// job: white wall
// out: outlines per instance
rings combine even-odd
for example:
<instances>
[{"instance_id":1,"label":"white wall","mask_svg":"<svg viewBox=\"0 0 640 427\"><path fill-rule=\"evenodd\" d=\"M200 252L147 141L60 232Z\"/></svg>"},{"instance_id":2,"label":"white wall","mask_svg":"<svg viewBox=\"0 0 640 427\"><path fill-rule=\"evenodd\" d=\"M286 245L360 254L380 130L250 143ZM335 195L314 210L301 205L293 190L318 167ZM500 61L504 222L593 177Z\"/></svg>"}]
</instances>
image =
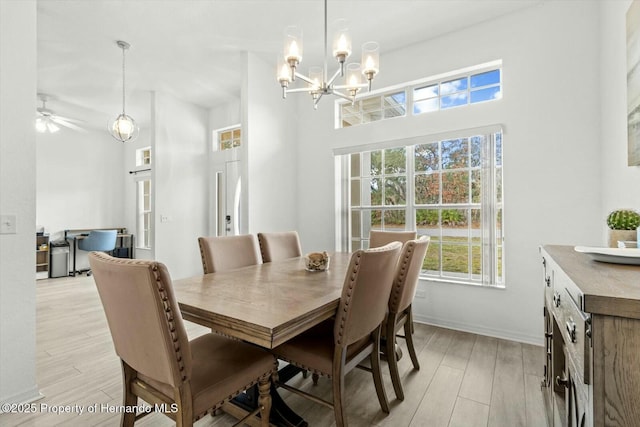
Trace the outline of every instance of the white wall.
<instances>
[{"instance_id":1,"label":"white wall","mask_svg":"<svg viewBox=\"0 0 640 427\"><path fill-rule=\"evenodd\" d=\"M256 55L249 53L247 57L247 86L242 95L244 141L246 141L247 159L245 172L248 179L246 189L248 197L247 207L249 211L248 220L248 232L253 233L261 232L293 230L299 228L296 212L296 184L298 171L296 160L295 116L292 112L295 104L289 104L281 99L279 86L274 83L274 67Z\"/></svg>"},{"instance_id":2,"label":"white wall","mask_svg":"<svg viewBox=\"0 0 640 427\"><path fill-rule=\"evenodd\" d=\"M197 238L208 233L208 206L207 181L208 141L208 111L177 99L165 93L155 93L155 112L152 116L153 136L155 140L153 144L155 200L154 210L155 220L155 259L166 264L173 279L191 276L201 273L202 267ZM166 221L162 221L161 217L166 217Z\"/></svg>"},{"instance_id":3,"label":"white wall","mask_svg":"<svg viewBox=\"0 0 640 427\"><path fill-rule=\"evenodd\" d=\"M36 223L44 227L51 240L63 239L65 229L125 227L123 187L124 176L123 155L124 151L123 144L116 141L104 130L87 129L84 133L61 127L60 131L53 134L46 134L37 133L36 140L37 149L36 162ZM77 260L77 268L88 268L87 254L79 250Z\"/></svg>"},{"instance_id":4,"label":"white wall","mask_svg":"<svg viewBox=\"0 0 640 427\"><path fill-rule=\"evenodd\" d=\"M600 50L602 58L599 66L601 101L600 108L602 128L599 136L601 147L601 161L603 166L601 219L604 219L611 210L622 208L633 208L640 211L640 166L627 167L627 115L626 92L626 25L625 16L631 0L612 2L602 2L600 6L601 25L600 30Z\"/></svg>"},{"instance_id":5,"label":"white wall","mask_svg":"<svg viewBox=\"0 0 640 427\"><path fill-rule=\"evenodd\" d=\"M413 301L416 320L484 334L538 343L542 340L542 301L539 244L597 244L601 242L600 181L601 177L598 75L598 2L583 2L577 14L575 1L550 2L395 52L382 55L380 76L373 82L376 89L498 59L503 59L503 100L494 103L470 106L421 116L390 120L341 130L333 130L333 106L325 102L316 112L302 103L300 109L299 204L300 230L316 248L333 248L333 233L326 230L333 223L334 205L332 149L491 124L502 124L504 128L505 253L506 289L498 289L424 282L420 284L427 297Z\"/></svg>"},{"instance_id":6,"label":"white wall","mask_svg":"<svg viewBox=\"0 0 640 427\"><path fill-rule=\"evenodd\" d=\"M19 2L0 1L0 106L0 209L0 215L16 215L16 234L0 234L0 403L29 401L39 397L36 383L35 360L35 311L36 307L35 284L35 197L36 175L35 171L36 141L33 118L36 107L36 1L27 0Z\"/></svg>"},{"instance_id":7,"label":"white wall","mask_svg":"<svg viewBox=\"0 0 640 427\"><path fill-rule=\"evenodd\" d=\"M238 99L226 105L219 106L210 110L209 113L209 121L212 131L214 130L236 125L241 123L241 107L240 96Z\"/></svg>"}]
</instances>

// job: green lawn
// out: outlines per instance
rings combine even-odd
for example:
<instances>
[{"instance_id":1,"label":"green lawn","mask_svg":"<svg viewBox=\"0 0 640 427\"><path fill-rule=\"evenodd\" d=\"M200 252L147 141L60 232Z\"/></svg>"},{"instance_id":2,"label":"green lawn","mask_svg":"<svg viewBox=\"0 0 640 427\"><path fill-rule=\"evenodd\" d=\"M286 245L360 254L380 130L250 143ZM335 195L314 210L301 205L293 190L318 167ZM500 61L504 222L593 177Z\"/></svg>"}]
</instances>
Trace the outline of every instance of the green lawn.
<instances>
[{"instance_id":1,"label":"green lawn","mask_svg":"<svg viewBox=\"0 0 640 427\"><path fill-rule=\"evenodd\" d=\"M448 237L441 242L438 237L431 237L431 241L423 265L423 269L439 271L442 263L442 271L469 274L469 250L466 237ZM471 274L481 274L481 242L479 238L473 238L471 252ZM500 259L498 267L499 274L501 274L501 268L502 264ZM442 258L440 258L440 252L442 252Z\"/></svg>"}]
</instances>

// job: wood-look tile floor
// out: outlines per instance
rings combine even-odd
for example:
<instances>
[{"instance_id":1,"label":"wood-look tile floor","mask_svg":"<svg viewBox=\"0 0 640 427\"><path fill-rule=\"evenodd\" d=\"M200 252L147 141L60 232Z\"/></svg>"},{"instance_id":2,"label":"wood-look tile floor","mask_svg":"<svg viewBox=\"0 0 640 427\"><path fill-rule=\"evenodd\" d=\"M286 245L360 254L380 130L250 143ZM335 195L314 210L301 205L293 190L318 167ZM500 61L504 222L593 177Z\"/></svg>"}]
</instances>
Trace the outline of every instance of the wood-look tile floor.
<instances>
[{"instance_id":1,"label":"wood-look tile floor","mask_svg":"<svg viewBox=\"0 0 640 427\"><path fill-rule=\"evenodd\" d=\"M354 370L346 378L347 413L350 426L430 427L445 426L489 426L493 427L546 426L540 386L544 352L542 347L455 331L416 323L414 337L421 369L414 370L405 348L400 366L406 399L401 402L395 398L386 363L383 362L385 385L391 408L390 414L381 413L370 374L366 371ZM119 426L120 415L101 410L101 406L112 407L121 404L120 362L115 354L105 317L92 277L82 277L37 280L37 383L44 398L34 403L39 411L33 414L0 414L0 426ZM291 407L313 426L334 426L333 411L280 389L282 395ZM316 387L310 380L297 376L289 382L328 399L331 395L330 382L322 378ZM235 420L227 414L199 420L195 426L231 426ZM135 426L171 426L171 420L160 414L152 414L139 421ZM85 413L53 413L53 409L64 406L82 408ZM205 328L186 322L190 338L206 332ZM86 413L96 407L97 413Z\"/></svg>"}]
</instances>

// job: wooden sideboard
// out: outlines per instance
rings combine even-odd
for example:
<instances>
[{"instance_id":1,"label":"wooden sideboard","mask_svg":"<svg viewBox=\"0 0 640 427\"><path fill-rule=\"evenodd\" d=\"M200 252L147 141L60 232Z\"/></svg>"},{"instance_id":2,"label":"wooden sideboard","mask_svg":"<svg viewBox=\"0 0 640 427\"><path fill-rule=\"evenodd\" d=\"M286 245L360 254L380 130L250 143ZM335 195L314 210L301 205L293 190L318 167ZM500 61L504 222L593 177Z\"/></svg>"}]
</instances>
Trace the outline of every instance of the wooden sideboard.
<instances>
[{"instance_id":1,"label":"wooden sideboard","mask_svg":"<svg viewBox=\"0 0 640 427\"><path fill-rule=\"evenodd\" d=\"M549 426L640 426L640 266L634 266L604 263L592 260L588 255L576 252L572 246L549 246L540 247L543 268L546 357L542 386Z\"/></svg>"}]
</instances>

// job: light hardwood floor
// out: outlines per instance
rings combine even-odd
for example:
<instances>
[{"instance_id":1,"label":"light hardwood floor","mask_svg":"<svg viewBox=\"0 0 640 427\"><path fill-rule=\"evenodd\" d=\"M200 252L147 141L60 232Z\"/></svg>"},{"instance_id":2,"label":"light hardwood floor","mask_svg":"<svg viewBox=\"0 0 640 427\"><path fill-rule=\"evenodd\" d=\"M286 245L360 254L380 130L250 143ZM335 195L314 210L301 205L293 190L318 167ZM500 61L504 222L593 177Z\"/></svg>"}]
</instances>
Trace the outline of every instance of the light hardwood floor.
<instances>
[{"instance_id":1,"label":"light hardwood floor","mask_svg":"<svg viewBox=\"0 0 640 427\"><path fill-rule=\"evenodd\" d=\"M413 370L409 357L403 357L399 363L405 394L404 402L396 400L385 362L383 368L387 393L392 411L388 416L380 411L370 373L359 370L352 371L346 378L347 413L350 426L428 427L447 426L489 426L493 427L546 426L540 385L544 351L540 347L420 324L416 324L414 339L421 367L419 371ZM120 415L101 410L102 405L113 407L121 404L121 381L119 360L115 354L103 311L92 277L82 277L41 280L37 282L37 382L44 397L35 403L38 412L34 414L0 414L0 426L119 426ZM280 390L289 405L313 426L335 426L332 410ZM322 378L317 386L299 376L290 382L326 398L331 394L330 382ZM235 421L227 414L198 420L197 426L230 426ZM142 419L136 426L171 426L172 421L160 414L152 414ZM186 322L190 338L206 332L205 328ZM51 411L62 406L84 409L84 413L55 413ZM97 408L97 413L89 414L87 410Z\"/></svg>"}]
</instances>

